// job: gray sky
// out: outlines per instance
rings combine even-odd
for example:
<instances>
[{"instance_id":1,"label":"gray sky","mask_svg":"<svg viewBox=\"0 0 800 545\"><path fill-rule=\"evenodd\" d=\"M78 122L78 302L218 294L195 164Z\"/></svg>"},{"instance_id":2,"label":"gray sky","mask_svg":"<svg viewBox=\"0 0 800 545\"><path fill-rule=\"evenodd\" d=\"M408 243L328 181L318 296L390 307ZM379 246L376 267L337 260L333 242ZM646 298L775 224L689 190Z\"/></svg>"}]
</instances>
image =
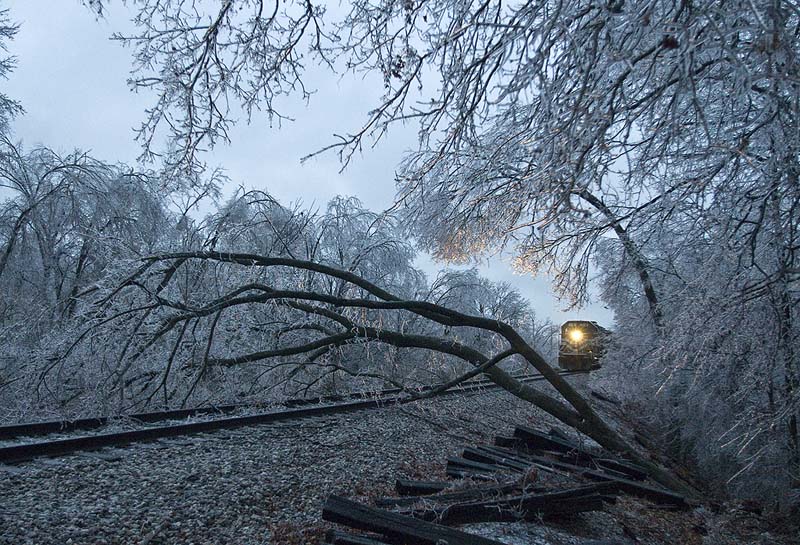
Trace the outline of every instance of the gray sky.
<instances>
[{"instance_id":1,"label":"gray sky","mask_svg":"<svg viewBox=\"0 0 800 545\"><path fill-rule=\"evenodd\" d=\"M107 19L98 21L78 0L11 0L10 18L22 26L10 49L17 58L18 66L8 81L2 83L5 94L22 102L27 113L15 122L15 135L28 146L40 143L60 151L88 150L99 159L133 164L140 151L133 132L150 102L148 95L131 93L126 82L130 67L130 51L109 40L110 33L130 27L128 10L118 2L112 3ZM296 120L273 128L265 117L255 115L251 124L240 123L231 133L232 145L219 147L204 158L212 166L222 166L231 180L231 189L239 185L266 190L286 205L297 200L322 208L334 195L355 195L369 208L380 211L391 205L394 194L394 172L404 150L413 148L416 142L415 128L398 126L375 147L356 157L342 174L337 156L331 152L301 164L299 158L333 142L333 134L355 129L379 96L381 82L351 78L339 79L321 71L306 78L307 86L318 90L307 108L301 100L285 99L283 112ZM514 274L507 261L494 257L479 267L483 276L512 283L532 302L537 314L558 323L567 319L593 319L610 326L612 313L598 303L580 311L562 312L563 304L554 299L546 279ZM431 276L438 267L423 255L418 263Z\"/></svg>"}]
</instances>

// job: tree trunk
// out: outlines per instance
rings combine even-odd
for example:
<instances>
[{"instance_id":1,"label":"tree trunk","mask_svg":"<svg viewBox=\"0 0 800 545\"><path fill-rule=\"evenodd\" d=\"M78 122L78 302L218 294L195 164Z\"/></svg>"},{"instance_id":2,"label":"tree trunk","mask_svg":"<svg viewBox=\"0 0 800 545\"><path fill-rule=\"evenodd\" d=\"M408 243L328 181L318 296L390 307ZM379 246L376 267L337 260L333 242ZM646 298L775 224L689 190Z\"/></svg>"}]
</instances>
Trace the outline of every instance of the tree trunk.
<instances>
[{"instance_id":1,"label":"tree trunk","mask_svg":"<svg viewBox=\"0 0 800 545\"><path fill-rule=\"evenodd\" d=\"M663 316L659 304L655 289L649 274L649 266L646 259L634 242L627 231L622 225L619 219L601 199L584 189L577 194L597 209L609 220L615 233L622 244L625 251L639 277L645 297L648 302L651 317L657 330L661 330L663 326Z\"/></svg>"}]
</instances>

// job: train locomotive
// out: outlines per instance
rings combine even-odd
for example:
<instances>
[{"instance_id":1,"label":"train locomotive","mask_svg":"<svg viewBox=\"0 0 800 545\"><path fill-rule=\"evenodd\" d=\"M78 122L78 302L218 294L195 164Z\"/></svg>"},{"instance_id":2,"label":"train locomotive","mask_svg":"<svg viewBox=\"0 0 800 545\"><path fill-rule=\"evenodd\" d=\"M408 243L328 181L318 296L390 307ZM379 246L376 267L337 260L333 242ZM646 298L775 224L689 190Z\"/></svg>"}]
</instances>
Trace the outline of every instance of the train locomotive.
<instances>
[{"instance_id":1,"label":"train locomotive","mask_svg":"<svg viewBox=\"0 0 800 545\"><path fill-rule=\"evenodd\" d=\"M561 327L561 332L558 356L558 364L561 369L575 371L589 371L600 367L600 359L604 354L610 331L600 326L596 322L575 320L565 322Z\"/></svg>"}]
</instances>

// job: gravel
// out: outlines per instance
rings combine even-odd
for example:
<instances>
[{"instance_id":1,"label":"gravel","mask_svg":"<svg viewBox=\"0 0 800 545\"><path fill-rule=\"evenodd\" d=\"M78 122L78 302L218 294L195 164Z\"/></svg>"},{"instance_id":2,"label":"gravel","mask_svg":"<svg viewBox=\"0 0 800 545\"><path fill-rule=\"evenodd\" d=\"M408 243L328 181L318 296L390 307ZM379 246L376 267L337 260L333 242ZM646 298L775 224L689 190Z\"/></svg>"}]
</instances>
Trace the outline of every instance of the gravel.
<instances>
[{"instance_id":1,"label":"gravel","mask_svg":"<svg viewBox=\"0 0 800 545\"><path fill-rule=\"evenodd\" d=\"M409 405L201 434L54 459L43 459L13 466L0 466L0 545L99 544L149 545L168 544L304 545L318 542L328 526L321 521L321 507L330 493L369 503L392 492L397 477L428 480L444 479L446 457L457 454L463 446L492 441L496 434L509 434L515 424L527 424L544 429L558 423L551 417L504 392L495 391L422 401ZM600 511L539 524L474 524L462 528L509 545L614 545L690 543L694 545L795 544L793 525L784 521L777 528L773 520L729 507L717 515L701 507L687 513L660 510L641 500L622 495L615 504ZM572 479L542 473L540 485L569 486ZM584 438L585 447L594 443Z\"/></svg>"},{"instance_id":2,"label":"gravel","mask_svg":"<svg viewBox=\"0 0 800 545\"><path fill-rule=\"evenodd\" d=\"M456 453L459 445L487 441L497 432L510 431L515 423L529 422L544 426L554 423L550 418L504 392L488 392L482 394L422 401L404 406L232 430L168 440L126 448L100 451L98 456L81 455L26 463L6 472L0 467L0 544L150 544L166 543L223 544L312 543L322 530L320 519L322 504L331 492L370 502L373 497L390 494L396 477L443 479L445 457Z\"/></svg>"}]
</instances>

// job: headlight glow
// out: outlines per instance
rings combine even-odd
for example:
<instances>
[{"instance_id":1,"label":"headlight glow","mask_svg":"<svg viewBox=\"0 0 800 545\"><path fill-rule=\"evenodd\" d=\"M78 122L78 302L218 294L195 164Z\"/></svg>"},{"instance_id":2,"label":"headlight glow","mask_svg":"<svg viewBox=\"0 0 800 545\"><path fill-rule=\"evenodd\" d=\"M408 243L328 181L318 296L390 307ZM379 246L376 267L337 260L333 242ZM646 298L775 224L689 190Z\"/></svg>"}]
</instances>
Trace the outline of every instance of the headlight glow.
<instances>
[{"instance_id":1,"label":"headlight glow","mask_svg":"<svg viewBox=\"0 0 800 545\"><path fill-rule=\"evenodd\" d=\"M571 329L568 334L571 341L575 343L579 342L583 339L584 335L582 331L579 329Z\"/></svg>"}]
</instances>

